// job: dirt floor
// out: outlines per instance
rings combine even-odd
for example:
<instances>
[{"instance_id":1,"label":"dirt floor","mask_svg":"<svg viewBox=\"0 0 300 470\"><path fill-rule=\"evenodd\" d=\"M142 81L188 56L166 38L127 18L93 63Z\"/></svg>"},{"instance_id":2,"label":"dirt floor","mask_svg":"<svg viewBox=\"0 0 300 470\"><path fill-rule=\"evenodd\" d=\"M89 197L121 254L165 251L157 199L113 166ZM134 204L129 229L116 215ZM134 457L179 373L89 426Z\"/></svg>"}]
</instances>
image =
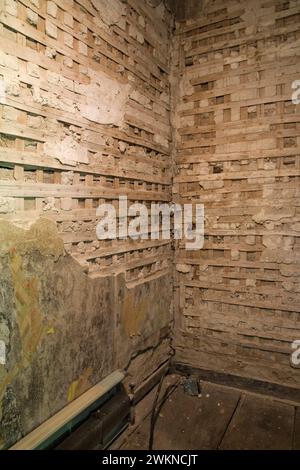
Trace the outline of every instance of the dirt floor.
<instances>
[{"instance_id":1,"label":"dirt floor","mask_svg":"<svg viewBox=\"0 0 300 470\"><path fill-rule=\"evenodd\" d=\"M161 406L158 412L154 435L154 449L161 450L249 449L253 450L300 449L300 405L292 403L206 382L201 382L200 396L191 396L185 392L182 384L178 385ZM143 450L148 449L150 419L148 416L134 432L128 435L118 449Z\"/></svg>"}]
</instances>

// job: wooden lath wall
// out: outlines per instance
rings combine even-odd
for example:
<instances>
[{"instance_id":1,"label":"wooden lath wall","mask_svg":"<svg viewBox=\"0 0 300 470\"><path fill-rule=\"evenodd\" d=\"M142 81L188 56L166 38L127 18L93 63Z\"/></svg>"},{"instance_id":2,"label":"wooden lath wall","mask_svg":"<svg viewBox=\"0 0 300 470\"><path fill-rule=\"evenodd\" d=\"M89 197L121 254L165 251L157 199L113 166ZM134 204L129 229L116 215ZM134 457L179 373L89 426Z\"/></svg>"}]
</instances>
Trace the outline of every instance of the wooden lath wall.
<instances>
[{"instance_id":1,"label":"wooden lath wall","mask_svg":"<svg viewBox=\"0 0 300 470\"><path fill-rule=\"evenodd\" d=\"M125 271L128 287L170 273L170 245L164 241L107 241L99 243L96 238L96 209L101 202L112 202L116 205L120 194L128 196L129 202L169 201L171 183L169 149L170 134L169 113L169 27L171 16L165 8L154 9L136 0L130 0L124 4L118 1L65 0L61 2L41 0L0 0L0 86L2 90L0 112L0 217L24 224L42 216L55 220L66 248L84 267L91 276L103 276ZM93 107L93 92L104 78L110 79L127 92L121 124L104 125ZM65 142L65 147L58 148L56 136ZM71 155L66 155L71 147Z\"/></svg>"},{"instance_id":2,"label":"wooden lath wall","mask_svg":"<svg viewBox=\"0 0 300 470\"><path fill-rule=\"evenodd\" d=\"M300 78L300 6L298 1L227 1L205 2L198 18L178 24L174 49L180 52L173 59L179 67L178 79L181 93L176 100L176 155L177 173L173 189L179 201L205 203L205 242L203 251L185 252L183 244L179 244L176 256L177 269L176 282L176 361L195 367L297 387L300 383L299 370L291 367L290 362L293 341L300 338L300 302L299 285L300 263L300 210L299 206L300 184L300 107L292 102L292 82Z\"/></svg>"}]
</instances>

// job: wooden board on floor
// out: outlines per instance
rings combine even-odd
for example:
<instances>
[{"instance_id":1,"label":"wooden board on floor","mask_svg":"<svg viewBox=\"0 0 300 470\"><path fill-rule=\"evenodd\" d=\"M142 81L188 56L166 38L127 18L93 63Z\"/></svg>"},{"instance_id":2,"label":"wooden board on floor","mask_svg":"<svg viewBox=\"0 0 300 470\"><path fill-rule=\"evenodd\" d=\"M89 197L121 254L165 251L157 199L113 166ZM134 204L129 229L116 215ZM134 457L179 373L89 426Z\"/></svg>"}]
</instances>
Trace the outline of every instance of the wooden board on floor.
<instances>
[{"instance_id":1,"label":"wooden board on floor","mask_svg":"<svg viewBox=\"0 0 300 470\"><path fill-rule=\"evenodd\" d=\"M294 418L294 407L270 399L247 395L242 398L234 416L227 430L220 446L221 449L248 450L279 450L292 448L292 442Z\"/></svg>"},{"instance_id":2,"label":"wooden board on floor","mask_svg":"<svg viewBox=\"0 0 300 470\"><path fill-rule=\"evenodd\" d=\"M300 450L300 407L296 407L295 412L294 430L293 447L294 450Z\"/></svg>"},{"instance_id":3,"label":"wooden board on floor","mask_svg":"<svg viewBox=\"0 0 300 470\"><path fill-rule=\"evenodd\" d=\"M111 374L100 382L85 392L36 428L12 446L9 450L33 450L38 448L50 439L54 439L53 435L59 436L63 434L63 429L66 430L66 426L71 426L70 423L82 413L89 409L98 400L110 391L124 379L124 372L117 370Z\"/></svg>"}]
</instances>

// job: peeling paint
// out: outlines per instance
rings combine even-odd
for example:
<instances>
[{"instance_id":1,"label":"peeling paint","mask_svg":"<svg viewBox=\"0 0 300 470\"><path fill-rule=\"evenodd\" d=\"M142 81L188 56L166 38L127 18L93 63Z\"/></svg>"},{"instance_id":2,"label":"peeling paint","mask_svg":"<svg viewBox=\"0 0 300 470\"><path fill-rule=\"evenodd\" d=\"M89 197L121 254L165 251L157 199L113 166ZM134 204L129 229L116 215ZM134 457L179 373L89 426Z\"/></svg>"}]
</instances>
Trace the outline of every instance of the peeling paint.
<instances>
[{"instance_id":1,"label":"peeling paint","mask_svg":"<svg viewBox=\"0 0 300 470\"><path fill-rule=\"evenodd\" d=\"M10 262L9 264L12 276L15 298L15 313L21 344L20 360L9 370L2 370L0 385L0 417L2 408L2 400L7 387L19 373L23 369L29 365L35 352L45 333L45 327L43 323L43 316L40 310L39 303L39 286L38 279L34 277L27 277L23 269L21 256L16 251L14 247L10 252L9 257Z\"/></svg>"},{"instance_id":2,"label":"peeling paint","mask_svg":"<svg viewBox=\"0 0 300 470\"><path fill-rule=\"evenodd\" d=\"M13 282L15 293L15 312L21 340L22 344L22 360L23 366L30 362L32 355L36 350L44 332L43 321L43 316L40 310L39 303L39 280L35 277L27 277L23 271L22 260L21 256L13 249L10 254L10 267L12 274Z\"/></svg>"}]
</instances>

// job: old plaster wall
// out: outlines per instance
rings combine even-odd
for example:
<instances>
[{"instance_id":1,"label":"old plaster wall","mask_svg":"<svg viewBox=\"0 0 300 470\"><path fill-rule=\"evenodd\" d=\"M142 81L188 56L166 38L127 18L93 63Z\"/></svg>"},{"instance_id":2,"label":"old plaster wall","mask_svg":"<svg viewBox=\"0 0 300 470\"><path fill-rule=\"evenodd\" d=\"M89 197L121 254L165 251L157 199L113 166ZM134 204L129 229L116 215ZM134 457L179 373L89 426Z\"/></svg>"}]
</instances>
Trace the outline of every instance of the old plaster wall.
<instances>
[{"instance_id":1,"label":"old plaster wall","mask_svg":"<svg viewBox=\"0 0 300 470\"><path fill-rule=\"evenodd\" d=\"M117 205L119 195L127 195L130 202L170 201L171 195L170 145L169 41L172 16L165 2L105 0L68 0L60 1L32 0L0 0L0 230L1 252L0 340L5 346L5 363L0 365L0 447L7 447L118 367L128 370L127 382L133 391L170 356L169 330L172 306L172 270L170 241L158 240L98 241L96 235L96 209L102 201Z\"/></svg>"},{"instance_id":2,"label":"old plaster wall","mask_svg":"<svg viewBox=\"0 0 300 470\"><path fill-rule=\"evenodd\" d=\"M114 364L114 345L113 340L114 324L112 286L110 278L91 280L84 273L76 261L69 255L65 255L62 241L58 236L55 224L46 219L39 219L27 232L3 220L0 225L1 253L0 257L1 271L1 302L0 307L1 337L6 343L6 364L0 368L0 388L1 416L0 421L1 445L6 446L11 444L110 372Z\"/></svg>"},{"instance_id":3,"label":"old plaster wall","mask_svg":"<svg viewBox=\"0 0 300 470\"><path fill-rule=\"evenodd\" d=\"M193 252L184 251L184 242L177 245L175 256L175 360L190 366L299 387L299 370L290 366L291 342L299 337L299 170L299 107L291 102L291 84L299 75L299 6L297 1L191 1L130 0L0 0L0 262L0 341L5 344L6 362L0 365L0 447L7 447L115 369L121 367L127 370L126 385L133 391L171 356L170 331L173 304L172 247L169 240L120 240L99 242L96 237L96 209L101 202L117 203L119 194L128 196L129 201L204 202L206 217L204 250ZM170 68L171 5L175 5L179 22L172 42L172 74ZM173 127L170 123L170 75L173 88Z\"/></svg>"},{"instance_id":4,"label":"old plaster wall","mask_svg":"<svg viewBox=\"0 0 300 470\"><path fill-rule=\"evenodd\" d=\"M176 252L176 324L175 345L177 361L195 367L300 388L300 371L290 365L291 343L300 337L300 308L299 279L300 269L299 180L300 174L299 105L292 103L292 83L300 77L299 43L300 35L300 18L299 1L236 0L199 2L198 15L178 24L174 45L174 85L181 95L174 95L176 109L174 115L176 130L176 176L174 180L174 197L183 202L205 203L205 245L201 251L187 252L180 243Z\"/></svg>"}]
</instances>

